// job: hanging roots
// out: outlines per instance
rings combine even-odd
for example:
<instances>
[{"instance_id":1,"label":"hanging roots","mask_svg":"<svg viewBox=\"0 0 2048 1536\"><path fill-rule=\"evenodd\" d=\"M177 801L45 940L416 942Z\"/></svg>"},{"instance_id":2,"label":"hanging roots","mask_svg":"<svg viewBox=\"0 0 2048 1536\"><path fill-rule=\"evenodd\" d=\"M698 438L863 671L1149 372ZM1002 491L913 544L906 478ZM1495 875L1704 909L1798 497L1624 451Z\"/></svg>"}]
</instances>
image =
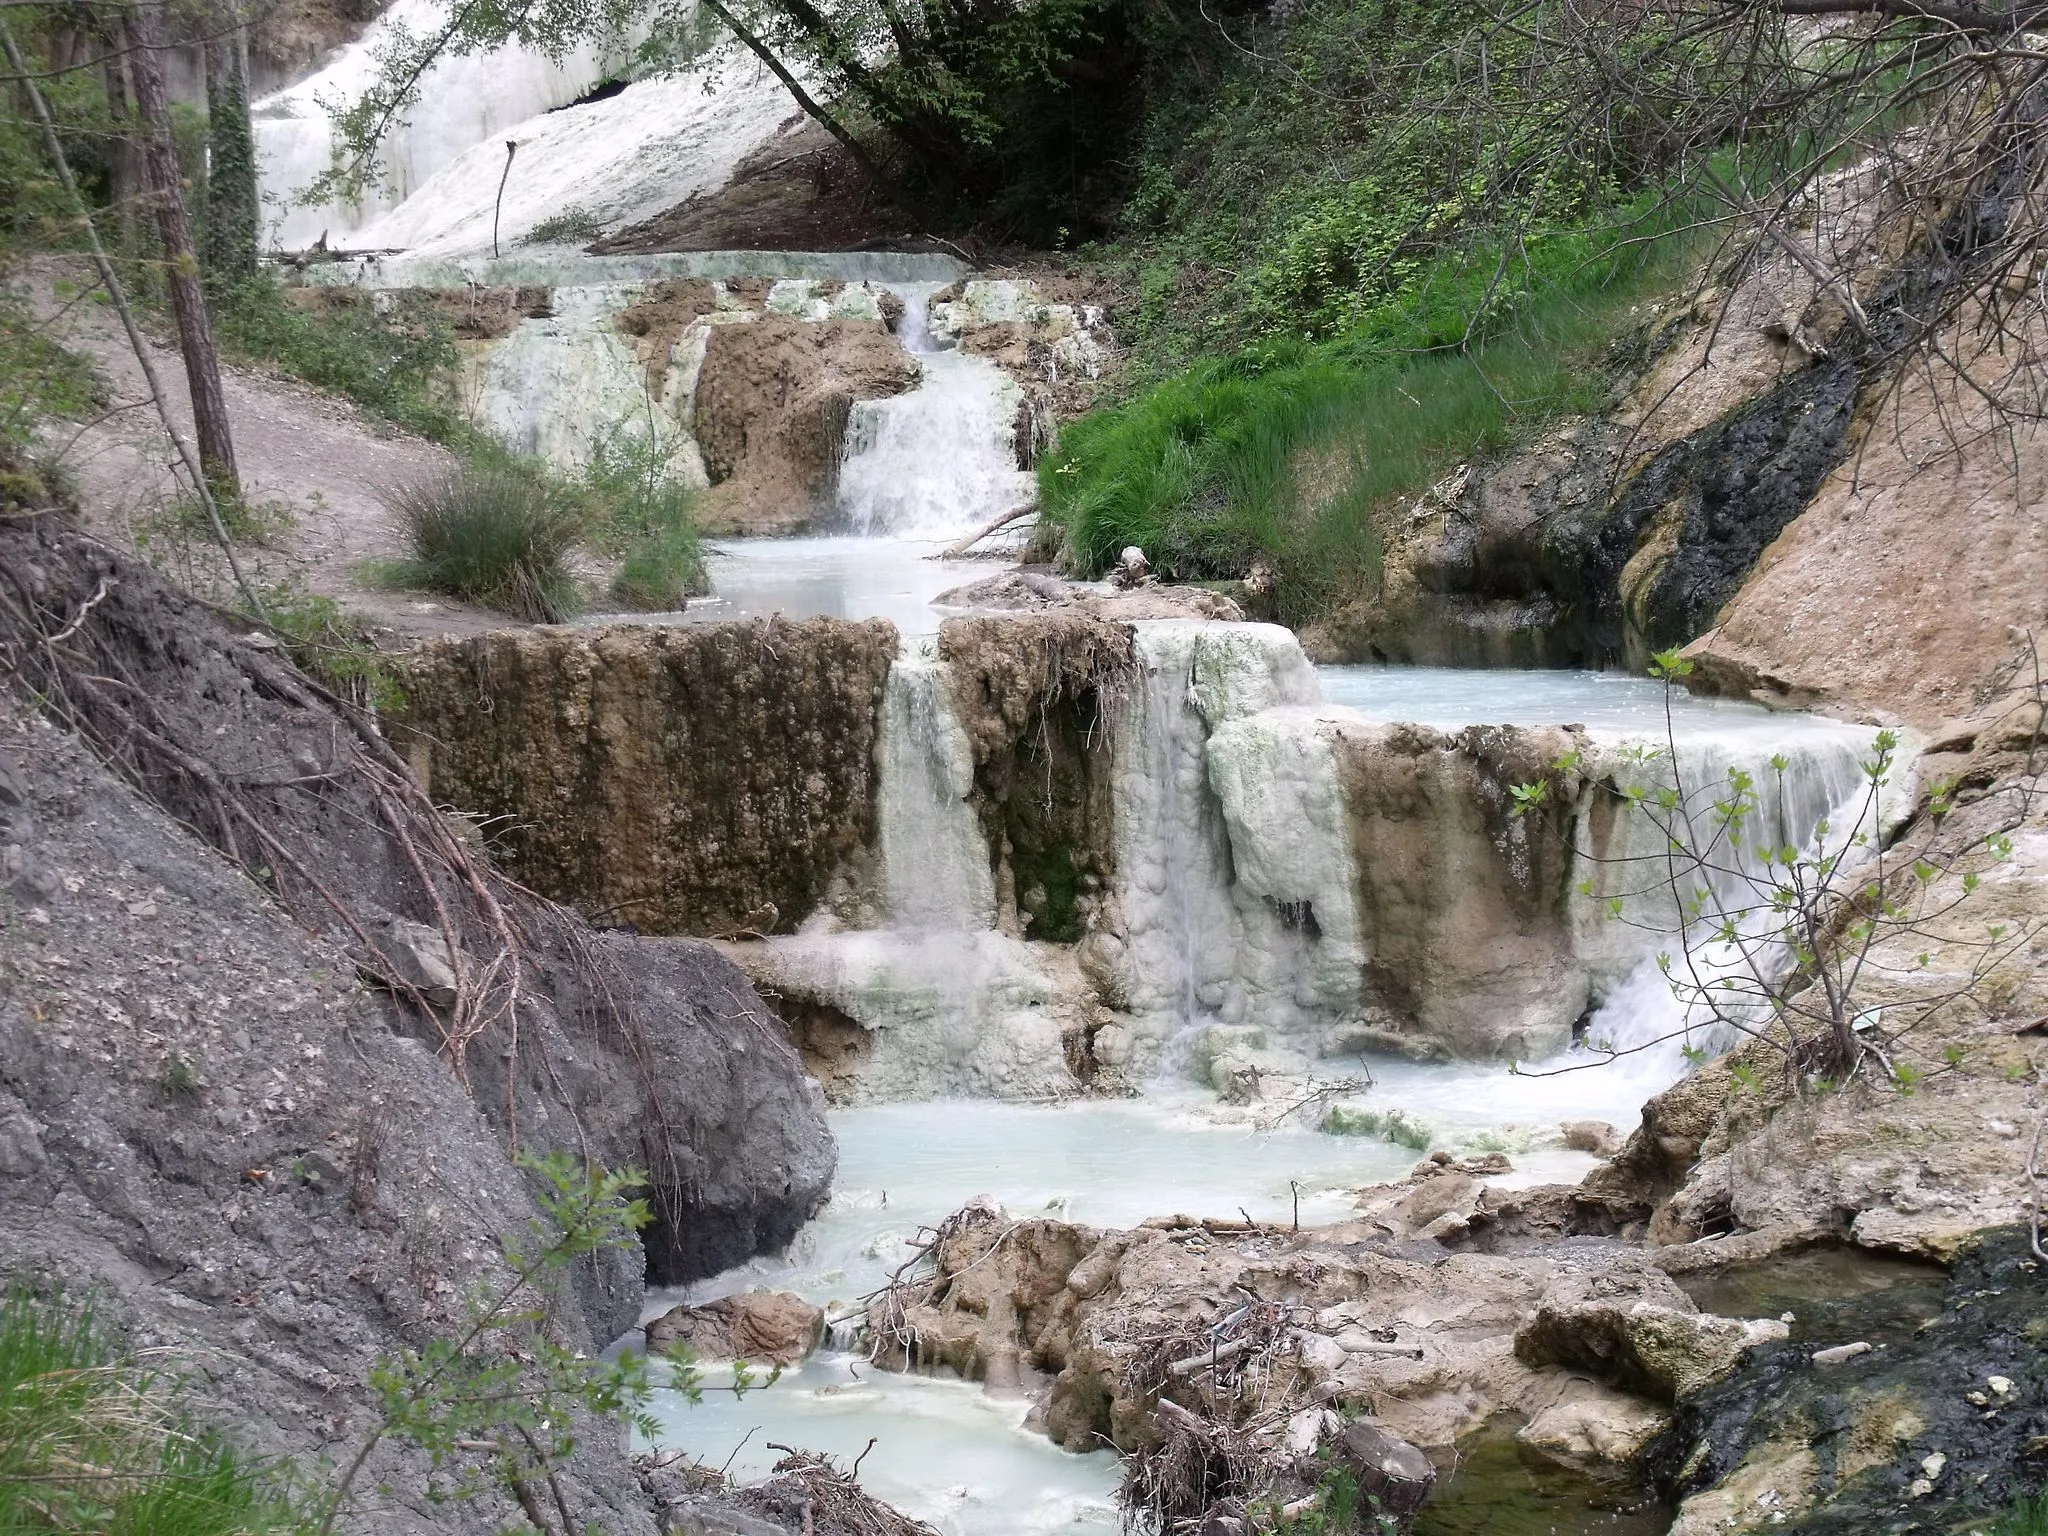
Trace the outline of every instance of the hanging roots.
<instances>
[{"instance_id":1,"label":"hanging roots","mask_svg":"<svg viewBox=\"0 0 2048 1536\"><path fill-rule=\"evenodd\" d=\"M121 778L243 869L303 926L340 944L365 978L399 996L436 1035L441 1053L469 1092L471 1048L488 1035L503 1061L504 1103L496 1108L513 1149L518 1149L521 1024L542 989L564 992L631 1056L648 1105L644 1141L657 1200L679 1215L682 1130L672 1123L640 1023L580 919L509 880L451 824L381 733L374 717L293 667L276 639L241 616L215 610L80 531L54 508L0 517L0 678L83 741ZM453 987L421 974L419 927L438 937Z\"/></svg>"}]
</instances>

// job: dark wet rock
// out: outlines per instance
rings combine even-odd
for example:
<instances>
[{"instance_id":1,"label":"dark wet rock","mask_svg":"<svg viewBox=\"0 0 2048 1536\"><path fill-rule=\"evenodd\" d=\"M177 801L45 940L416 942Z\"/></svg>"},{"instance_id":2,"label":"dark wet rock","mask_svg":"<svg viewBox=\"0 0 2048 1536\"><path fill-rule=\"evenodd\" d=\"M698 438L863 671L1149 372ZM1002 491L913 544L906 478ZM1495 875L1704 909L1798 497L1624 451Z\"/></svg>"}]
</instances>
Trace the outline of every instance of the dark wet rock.
<instances>
[{"instance_id":1,"label":"dark wet rock","mask_svg":"<svg viewBox=\"0 0 2048 1536\"><path fill-rule=\"evenodd\" d=\"M1807 1303L1799 1308L1797 1338L1761 1347L1728 1378L1681 1405L1673 1428L1650 1451L1647 1464L1663 1486L1686 1499L1675 1533L1762 1528L1792 1536L1895 1536L1987 1526L2048 1478L2048 1270L2031 1257L2024 1228L1985 1232L1945 1282L1914 1279L1843 1301ZM1828 1367L1816 1357L1855 1341L1873 1348Z\"/></svg>"}]
</instances>

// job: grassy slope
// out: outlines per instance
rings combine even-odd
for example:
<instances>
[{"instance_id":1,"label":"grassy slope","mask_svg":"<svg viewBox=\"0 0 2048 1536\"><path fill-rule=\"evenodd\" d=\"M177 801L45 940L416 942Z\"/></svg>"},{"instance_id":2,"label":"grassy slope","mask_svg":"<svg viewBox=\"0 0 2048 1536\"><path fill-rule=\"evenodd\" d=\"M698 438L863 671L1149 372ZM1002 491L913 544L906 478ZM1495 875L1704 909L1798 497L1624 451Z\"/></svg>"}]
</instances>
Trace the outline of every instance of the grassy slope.
<instances>
[{"instance_id":1,"label":"grassy slope","mask_svg":"<svg viewBox=\"0 0 2048 1536\"><path fill-rule=\"evenodd\" d=\"M1402 0L1322 0L1243 38L1246 48L1188 63L1175 87L1159 89L1120 242L1089 253L1139 292L1124 401L1070 425L1040 473L1046 507L1077 567L1096 573L1126 544L1142 545L1159 568L1182 579L1236 577L1262 559L1276 570L1281 618L1302 623L1378 572L1377 515L1422 491L1455 463L1528 439L1562 414L1597 407L1607 394L1615 345L1635 329L1641 303L1677 279L1688 251L1669 221L1624 203L1616 187L1646 169L1591 158L1538 111L1443 127L1431 105L1454 84L1486 9L1467 5L1417 6Z\"/></svg>"}]
</instances>

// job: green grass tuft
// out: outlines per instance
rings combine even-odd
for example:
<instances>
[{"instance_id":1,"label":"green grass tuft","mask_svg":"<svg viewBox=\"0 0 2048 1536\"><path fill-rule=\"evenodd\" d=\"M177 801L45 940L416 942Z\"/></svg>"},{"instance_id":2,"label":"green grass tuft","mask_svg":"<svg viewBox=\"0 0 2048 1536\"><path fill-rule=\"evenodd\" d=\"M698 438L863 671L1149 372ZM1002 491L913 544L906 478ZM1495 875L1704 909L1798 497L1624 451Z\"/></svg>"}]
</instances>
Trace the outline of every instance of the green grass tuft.
<instances>
[{"instance_id":1,"label":"green grass tuft","mask_svg":"<svg viewBox=\"0 0 2048 1536\"><path fill-rule=\"evenodd\" d=\"M2048 1536L2048 1493L2021 1500L1986 1532L1986 1536Z\"/></svg>"},{"instance_id":2,"label":"green grass tuft","mask_svg":"<svg viewBox=\"0 0 2048 1536\"><path fill-rule=\"evenodd\" d=\"M594 240L603 234L603 226L596 216L583 206L572 204L534 226L519 242L523 246L569 243L583 244Z\"/></svg>"},{"instance_id":3,"label":"green grass tuft","mask_svg":"<svg viewBox=\"0 0 2048 1536\"><path fill-rule=\"evenodd\" d=\"M97 1320L89 1303L14 1289L0 1301L0 1531L109 1536L256 1536L304 1529L304 1522L266 1473L182 1412L168 1384L124 1353Z\"/></svg>"},{"instance_id":4,"label":"green grass tuft","mask_svg":"<svg viewBox=\"0 0 2048 1536\"><path fill-rule=\"evenodd\" d=\"M614 599L626 610L642 612L664 612L682 609L690 598L709 590L696 534L686 523L642 534L628 547L611 589Z\"/></svg>"},{"instance_id":5,"label":"green grass tuft","mask_svg":"<svg viewBox=\"0 0 2048 1536\"><path fill-rule=\"evenodd\" d=\"M417 587L489 606L519 619L542 623L562 622L577 609L575 588L564 562L583 529L580 510L545 478L504 468L461 466L386 494L387 504L399 519L411 554L379 572L395 585Z\"/></svg>"}]
</instances>

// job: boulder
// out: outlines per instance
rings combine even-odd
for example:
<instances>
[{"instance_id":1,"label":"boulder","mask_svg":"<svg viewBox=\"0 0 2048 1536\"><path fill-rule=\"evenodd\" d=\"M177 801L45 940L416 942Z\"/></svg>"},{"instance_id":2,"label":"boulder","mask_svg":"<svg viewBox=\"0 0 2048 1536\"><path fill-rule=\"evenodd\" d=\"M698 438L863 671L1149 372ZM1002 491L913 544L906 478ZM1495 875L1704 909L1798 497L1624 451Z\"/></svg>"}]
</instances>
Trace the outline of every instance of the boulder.
<instances>
[{"instance_id":1,"label":"boulder","mask_svg":"<svg viewBox=\"0 0 2048 1536\"><path fill-rule=\"evenodd\" d=\"M1571 1150L1590 1153L1602 1158L1612 1158L1621 1150L1623 1139L1615 1127L1607 1122L1586 1120L1563 1123L1561 1128L1565 1146Z\"/></svg>"},{"instance_id":2,"label":"boulder","mask_svg":"<svg viewBox=\"0 0 2048 1536\"><path fill-rule=\"evenodd\" d=\"M1699 1312L1673 1281L1651 1269L1627 1273L1574 1274L1563 1277L1546 1291L1533 1317L1516 1332L1515 1353L1526 1365L1560 1365L1585 1370L1610 1385L1670 1403L1691 1395L1730 1372L1750 1346L1787 1336L1786 1324L1774 1321L1745 1322Z\"/></svg>"},{"instance_id":3,"label":"boulder","mask_svg":"<svg viewBox=\"0 0 2048 1536\"><path fill-rule=\"evenodd\" d=\"M1592 1475L1606 1474L1629 1464L1671 1423L1671 1414L1645 1399L1581 1379L1573 1379L1552 1405L1537 1413L1517 1436L1520 1443L1553 1462Z\"/></svg>"},{"instance_id":4,"label":"boulder","mask_svg":"<svg viewBox=\"0 0 2048 1536\"><path fill-rule=\"evenodd\" d=\"M375 936L393 971L391 980L416 990L425 1001L437 1007L451 1007L457 1000L457 976L447 941L442 933L429 925L393 917L379 927Z\"/></svg>"},{"instance_id":5,"label":"boulder","mask_svg":"<svg viewBox=\"0 0 2048 1536\"><path fill-rule=\"evenodd\" d=\"M699 1359L757 1361L786 1367L800 1362L823 1341L824 1311L788 1292L751 1292L725 1297L700 1306L679 1305L644 1326L649 1354L668 1354L683 1346Z\"/></svg>"}]
</instances>

